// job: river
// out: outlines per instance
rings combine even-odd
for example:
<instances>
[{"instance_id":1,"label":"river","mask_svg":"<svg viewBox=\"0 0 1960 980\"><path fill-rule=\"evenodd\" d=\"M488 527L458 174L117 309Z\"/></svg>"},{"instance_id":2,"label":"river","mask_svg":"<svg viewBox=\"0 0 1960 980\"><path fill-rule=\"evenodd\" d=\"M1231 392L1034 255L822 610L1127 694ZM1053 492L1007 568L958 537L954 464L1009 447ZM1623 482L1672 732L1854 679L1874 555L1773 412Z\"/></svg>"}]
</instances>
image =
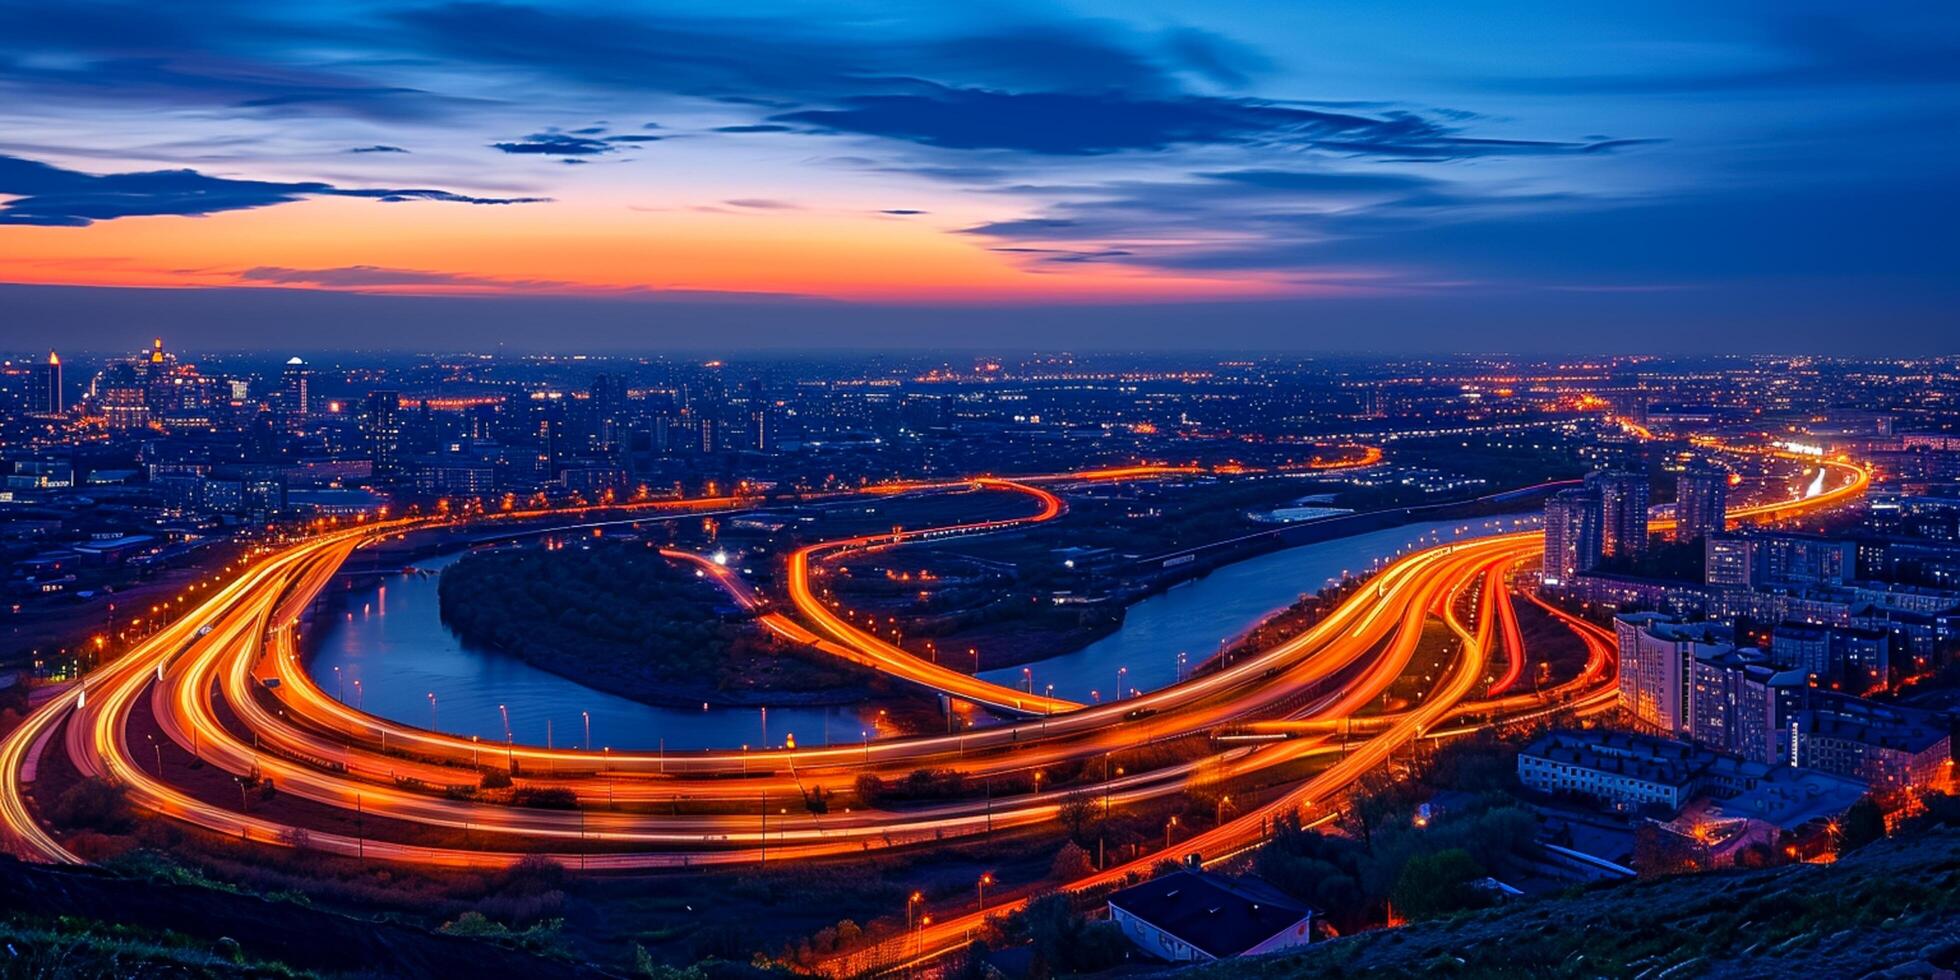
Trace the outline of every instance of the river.
<instances>
[{"instance_id":1,"label":"river","mask_svg":"<svg viewBox=\"0 0 1960 980\"><path fill-rule=\"evenodd\" d=\"M1379 562L1419 546L1480 536L1536 525L1536 516L1509 516L1412 524L1288 548L1227 565L1130 606L1119 630L1073 652L1026 665L983 672L981 677L1003 685L1024 687L1031 681L1034 691L1044 694L1052 683L1054 696L1085 702L1109 698L1117 688L1120 669L1124 693L1150 691L1170 684L1225 643L1270 615L1350 574L1365 574Z\"/></svg>"},{"instance_id":2,"label":"river","mask_svg":"<svg viewBox=\"0 0 1960 980\"><path fill-rule=\"evenodd\" d=\"M312 634L307 666L319 687L382 717L494 742L504 739L503 704L516 741L543 745L547 740L562 748L586 744L585 717L589 712L591 745L631 750L725 748L780 743L791 733L804 745L857 741L876 729L860 707L684 708L650 705L598 691L501 653L466 646L440 622L436 575L389 575L379 584L349 595L342 614ZM1038 692L1053 684L1055 696L1085 701L1111 695L1121 668L1124 688L1147 692L1178 680L1181 652L1193 666L1228 639L1308 593L1417 546L1510 530L1536 518L1514 516L1414 524L1289 548L1226 566L1132 605L1120 630L1070 654L981 675L1002 684L1021 686L1028 677ZM460 555L419 561L418 568L438 571Z\"/></svg>"}]
</instances>

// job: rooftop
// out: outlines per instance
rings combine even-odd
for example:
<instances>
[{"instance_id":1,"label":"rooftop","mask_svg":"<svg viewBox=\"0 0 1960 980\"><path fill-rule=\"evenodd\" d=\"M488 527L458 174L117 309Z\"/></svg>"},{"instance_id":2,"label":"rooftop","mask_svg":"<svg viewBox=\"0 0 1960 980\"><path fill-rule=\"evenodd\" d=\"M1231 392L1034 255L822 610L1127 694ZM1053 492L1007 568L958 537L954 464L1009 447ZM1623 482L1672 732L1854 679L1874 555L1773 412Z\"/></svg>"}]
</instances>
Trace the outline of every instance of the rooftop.
<instances>
[{"instance_id":1,"label":"rooftop","mask_svg":"<svg viewBox=\"0 0 1960 980\"><path fill-rule=\"evenodd\" d=\"M1219 959L1235 956L1286 930L1314 912L1311 908L1292 900L1258 879L1233 878L1201 871L1186 870L1160 876L1108 896L1108 903Z\"/></svg>"}]
</instances>

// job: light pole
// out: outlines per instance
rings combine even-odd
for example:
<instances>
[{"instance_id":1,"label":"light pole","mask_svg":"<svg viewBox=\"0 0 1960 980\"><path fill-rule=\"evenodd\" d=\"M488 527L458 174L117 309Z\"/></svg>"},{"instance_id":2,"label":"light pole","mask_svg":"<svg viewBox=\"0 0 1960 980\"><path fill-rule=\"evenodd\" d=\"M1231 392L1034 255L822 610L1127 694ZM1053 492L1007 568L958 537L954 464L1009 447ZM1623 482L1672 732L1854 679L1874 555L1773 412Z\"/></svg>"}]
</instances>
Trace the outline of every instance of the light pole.
<instances>
[{"instance_id":1,"label":"light pole","mask_svg":"<svg viewBox=\"0 0 1960 980\"><path fill-rule=\"evenodd\" d=\"M916 907L923 901L922 893L915 891L909 896L906 907L907 925L908 931L914 928Z\"/></svg>"},{"instance_id":2,"label":"light pole","mask_svg":"<svg viewBox=\"0 0 1960 980\"><path fill-rule=\"evenodd\" d=\"M1114 700L1122 700L1124 697L1124 688L1127 671L1127 666L1118 667L1117 676L1117 683L1114 694Z\"/></svg>"},{"instance_id":3,"label":"light pole","mask_svg":"<svg viewBox=\"0 0 1960 980\"><path fill-rule=\"evenodd\" d=\"M431 712L431 731L439 731L438 698L433 692L429 692L426 696Z\"/></svg>"},{"instance_id":4,"label":"light pole","mask_svg":"<svg viewBox=\"0 0 1960 980\"><path fill-rule=\"evenodd\" d=\"M1218 801L1217 810L1217 816L1215 822L1218 826L1223 824L1223 811L1230 803L1230 795L1222 795Z\"/></svg>"},{"instance_id":5,"label":"light pole","mask_svg":"<svg viewBox=\"0 0 1960 980\"><path fill-rule=\"evenodd\" d=\"M506 706L500 703L498 706L502 723L506 736L507 741L512 741L512 733L508 714Z\"/></svg>"},{"instance_id":6,"label":"light pole","mask_svg":"<svg viewBox=\"0 0 1960 980\"><path fill-rule=\"evenodd\" d=\"M1178 824L1178 817L1174 814L1170 816L1165 828L1165 843L1164 847L1168 851L1172 845L1172 834L1173 830Z\"/></svg>"},{"instance_id":7,"label":"light pole","mask_svg":"<svg viewBox=\"0 0 1960 980\"><path fill-rule=\"evenodd\" d=\"M990 872L982 874L979 878L977 883L978 895L978 907L980 912L984 912L985 908L985 888L994 881Z\"/></svg>"},{"instance_id":8,"label":"light pole","mask_svg":"<svg viewBox=\"0 0 1960 980\"><path fill-rule=\"evenodd\" d=\"M356 690L357 698L357 710L361 710L364 703L364 695L362 681L358 678L353 681Z\"/></svg>"},{"instance_id":9,"label":"light pole","mask_svg":"<svg viewBox=\"0 0 1960 980\"><path fill-rule=\"evenodd\" d=\"M334 666L333 670L336 680L336 700L344 704L344 692L342 671L340 666Z\"/></svg>"},{"instance_id":10,"label":"light pole","mask_svg":"<svg viewBox=\"0 0 1960 980\"><path fill-rule=\"evenodd\" d=\"M589 752L591 743L591 728L589 711L581 711L584 728L584 750Z\"/></svg>"}]
</instances>

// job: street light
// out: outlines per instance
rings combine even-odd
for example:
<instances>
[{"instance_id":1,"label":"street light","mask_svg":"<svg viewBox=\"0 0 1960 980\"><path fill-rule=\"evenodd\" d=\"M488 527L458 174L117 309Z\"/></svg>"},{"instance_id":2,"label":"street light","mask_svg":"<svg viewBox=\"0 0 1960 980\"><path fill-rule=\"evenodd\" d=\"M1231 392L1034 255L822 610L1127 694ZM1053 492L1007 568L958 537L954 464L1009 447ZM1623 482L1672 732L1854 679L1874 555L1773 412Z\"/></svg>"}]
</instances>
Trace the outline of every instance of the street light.
<instances>
[{"instance_id":1,"label":"street light","mask_svg":"<svg viewBox=\"0 0 1960 980\"><path fill-rule=\"evenodd\" d=\"M1120 666L1117 672L1117 684L1113 696L1113 700L1123 700L1123 695L1125 678L1127 673L1127 666Z\"/></svg>"},{"instance_id":2,"label":"street light","mask_svg":"<svg viewBox=\"0 0 1960 980\"><path fill-rule=\"evenodd\" d=\"M437 697L432 691L425 695L431 710L431 730L439 730L438 711L438 702Z\"/></svg>"},{"instance_id":3,"label":"street light","mask_svg":"<svg viewBox=\"0 0 1960 980\"><path fill-rule=\"evenodd\" d=\"M1177 816L1174 814L1170 816L1165 828L1165 849L1168 850L1172 844L1172 834L1173 830L1179 823Z\"/></svg>"},{"instance_id":4,"label":"street light","mask_svg":"<svg viewBox=\"0 0 1960 980\"><path fill-rule=\"evenodd\" d=\"M993 877L990 872L981 874L977 882L979 911L984 912L985 906L985 888L994 881Z\"/></svg>"},{"instance_id":5,"label":"street light","mask_svg":"<svg viewBox=\"0 0 1960 980\"><path fill-rule=\"evenodd\" d=\"M908 930L913 928L915 907L923 901L922 893L915 891L909 896L906 907L907 923Z\"/></svg>"}]
</instances>

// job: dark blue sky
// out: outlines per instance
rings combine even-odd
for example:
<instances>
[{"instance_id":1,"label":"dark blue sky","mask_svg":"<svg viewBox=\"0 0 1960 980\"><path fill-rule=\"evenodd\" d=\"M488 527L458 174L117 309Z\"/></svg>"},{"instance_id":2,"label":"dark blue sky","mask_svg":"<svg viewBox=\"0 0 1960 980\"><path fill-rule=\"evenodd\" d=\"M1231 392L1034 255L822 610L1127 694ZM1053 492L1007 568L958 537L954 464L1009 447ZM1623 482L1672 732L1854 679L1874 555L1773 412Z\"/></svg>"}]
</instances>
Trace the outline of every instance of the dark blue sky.
<instances>
[{"instance_id":1,"label":"dark blue sky","mask_svg":"<svg viewBox=\"0 0 1960 980\"><path fill-rule=\"evenodd\" d=\"M1575 4L1140 0L1059 4L756 3L727 8L641 3L130 3L0 3L0 315L19 344L120 348L162 331L178 346L592 347L1049 346L1379 350L1952 352L1960 332L1954 146L1960 145L1960 8L1950 3Z\"/></svg>"}]
</instances>

